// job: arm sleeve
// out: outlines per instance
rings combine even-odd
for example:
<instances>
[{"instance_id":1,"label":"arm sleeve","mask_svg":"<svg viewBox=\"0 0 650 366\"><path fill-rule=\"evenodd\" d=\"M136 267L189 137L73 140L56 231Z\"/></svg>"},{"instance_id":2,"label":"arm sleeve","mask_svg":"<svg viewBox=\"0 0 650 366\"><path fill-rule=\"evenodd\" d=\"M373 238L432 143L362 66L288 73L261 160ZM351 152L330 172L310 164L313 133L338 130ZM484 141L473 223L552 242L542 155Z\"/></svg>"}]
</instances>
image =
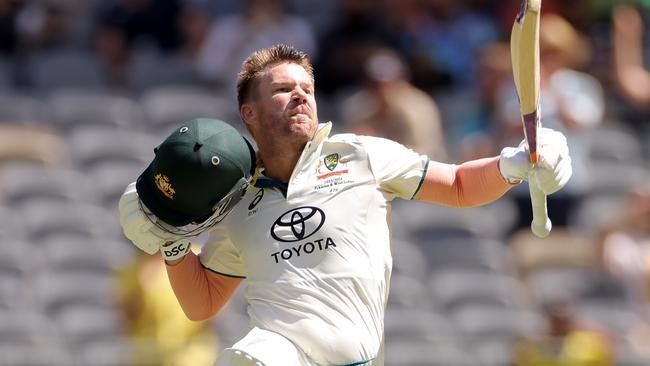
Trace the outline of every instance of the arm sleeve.
<instances>
[{"instance_id":1,"label":"arm sleeve","mask_svg":"<svg viewBox=\"0 0 650 366\"><path fill-rule=\"evenodd\" d=\"M394 141L382 138L363 136L359 136L367 152L371 170L380 188L391 200L397 197L410 200L414 197L420 188L426 173L429 162L429 158L425 155L419 154Z\"/></svg>"},{"instance_id":2,"label":"arm sleeve","mask_svg":"<svg viewBox=\"0 0 650 366\"><path fill-rule=\"evenodd\" d=\"M493 157L466 162L460 165L454 165L431 161L421 188L416 197L417 200L459 208L480 206L491 202L499 198L513 186L507 183L502 177L498 167L499 157Z\"/></svg>"},{"instance_id":3,"label":"arm sleeve","mask_svg":"<svg viewBox=\"0 0 650 366\"><path fill-rule=\"evenodd\" d=\"M225 225L217 225L211 230L205 245L202 248L200 255L200 261L203 266L215 273L226 276L241 279L247 277L247 272L239 252L228 234L228 231Z\"/></svg>"},{"instance_id":4,"label":"arm sleeve","mask_svg":"<svg viewBox=\"0 0 650 366\"><path fill-rule=\"evenodd\" d=\"M191 250L181 262L173 266L167 265L167 274L174 292L184 312L189 319L195 321L208 319L217 313L226 303L230 298L240 283L241 279L221 275L212 272L202 266L198 258Z\"/></svg>"}]
</instances>

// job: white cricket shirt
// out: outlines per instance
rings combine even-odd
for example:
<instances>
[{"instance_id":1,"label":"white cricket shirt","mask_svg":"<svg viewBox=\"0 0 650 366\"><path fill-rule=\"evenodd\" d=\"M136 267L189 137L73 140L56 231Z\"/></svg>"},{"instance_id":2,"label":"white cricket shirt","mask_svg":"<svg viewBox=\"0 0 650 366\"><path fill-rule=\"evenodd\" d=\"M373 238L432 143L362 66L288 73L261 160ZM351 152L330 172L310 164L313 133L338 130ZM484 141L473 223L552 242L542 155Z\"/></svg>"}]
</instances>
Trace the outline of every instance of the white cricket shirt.
<instances>
[{"instance_id":1,"label":"white cricket shirt","mask_svg":"<svg viewBox=\"0 0 650 366\"><path fill-rule=\"evenodd\" d=\"M390 249L390 201L396 197L411 199L418 190L426 173L428 158L390 140L349 134L329 136L331 122L320 125L313 139L306 146L287 185L261 177L255 187L250 187L243 198L226 219L212 229L200 256L203 265L214 272L247 279L246 296L251 325L279 333L297 345L307 356L320 365L349 365L376 358L382 342L384 314L392 265Z\"/></svg>"}]
</instances>

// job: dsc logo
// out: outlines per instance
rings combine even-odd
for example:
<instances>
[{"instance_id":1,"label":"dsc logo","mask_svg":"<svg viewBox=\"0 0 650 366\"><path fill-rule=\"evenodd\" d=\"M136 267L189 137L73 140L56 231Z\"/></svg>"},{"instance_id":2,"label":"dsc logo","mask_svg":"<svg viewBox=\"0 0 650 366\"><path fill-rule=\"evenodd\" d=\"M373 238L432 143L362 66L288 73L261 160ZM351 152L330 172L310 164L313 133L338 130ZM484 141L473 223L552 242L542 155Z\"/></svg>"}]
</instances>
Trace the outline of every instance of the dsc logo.
<instances>
[{"instance_id":1,"label":"dsc logo","mask_svg":"<svg viewBox=\"0 0 650 366\"><path fill-rule=\"evenodd\" d=\"M162 246L162 250L165 258L168 259L177 259L185 255L190 250L191 246L191 242L186 239L182 239L177 241L167 243Z\"/></svg>"}]
</instances>

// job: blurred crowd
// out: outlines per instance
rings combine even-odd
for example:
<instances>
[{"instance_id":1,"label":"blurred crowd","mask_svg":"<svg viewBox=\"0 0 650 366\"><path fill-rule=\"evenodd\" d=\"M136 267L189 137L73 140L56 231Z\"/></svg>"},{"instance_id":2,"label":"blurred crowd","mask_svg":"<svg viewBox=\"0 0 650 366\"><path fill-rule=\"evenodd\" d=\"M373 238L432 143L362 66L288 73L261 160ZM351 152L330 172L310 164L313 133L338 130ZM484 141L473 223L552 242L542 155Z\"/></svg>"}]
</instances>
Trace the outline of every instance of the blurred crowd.
<instances>
[{"instance_id":1,"label":"blurred crowd","mask_svg":"<svg viewBox=\"0 0 650 366\"><path fill-rule=\"evenodd\" d=\"M239 293L222 314L207 322L188 322L175 302L160 258L137 254L122 235L117 220L117 198L153 157L153 148L182 121L201 116L224 119L246 134L238 116L234 84L241 62L255 49L285 42L308 52L314 64L321 121L332 121L335 130L390 138L440 161L452 163L498 154L503 146L516 146L523 137L518 102L511 71L509 36L519 0L0 0L0 261L0 365L210 365L219 349L246 332L245 304ZM550 237L541 241L528 232L532 215L526 185L511 190L502 200L482 208L459 210L402 202L394 204L394 267L386 323L386 365L572 365L650 365L650 51L650 0L544 0L540 34L542 123L568 136L575 176L563 190L547 198L554 229Z\"/></svg>"}]
</instances>

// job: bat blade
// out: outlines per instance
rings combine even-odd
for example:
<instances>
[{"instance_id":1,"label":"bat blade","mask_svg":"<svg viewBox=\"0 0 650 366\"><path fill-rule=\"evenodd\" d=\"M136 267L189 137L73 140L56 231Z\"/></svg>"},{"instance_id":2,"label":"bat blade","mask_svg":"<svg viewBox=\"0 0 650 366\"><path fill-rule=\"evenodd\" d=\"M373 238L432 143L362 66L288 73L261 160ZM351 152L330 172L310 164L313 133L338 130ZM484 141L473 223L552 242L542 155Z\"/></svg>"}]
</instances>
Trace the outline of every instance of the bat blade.
<instances>
[{"instance_id":1,"label":"bat blade","mask_svg":"<svg viewBox=\"0 0 650 366\"><path fill-rule=\"evenodd\" d=\"M531 163L536 164L538 160L538 145L537 130L541 127L540 108L540 73L539 36L541 0L522 0L519 10L512 29L510 42L513 76L519 99L524 133L529 149ZM534 234L541 237L547 236L550 232L552 226L547 213L546 196L539 189L529 182L530 191L533 214L533 220L531 227Z\"/></svg>"}]
</instances>

